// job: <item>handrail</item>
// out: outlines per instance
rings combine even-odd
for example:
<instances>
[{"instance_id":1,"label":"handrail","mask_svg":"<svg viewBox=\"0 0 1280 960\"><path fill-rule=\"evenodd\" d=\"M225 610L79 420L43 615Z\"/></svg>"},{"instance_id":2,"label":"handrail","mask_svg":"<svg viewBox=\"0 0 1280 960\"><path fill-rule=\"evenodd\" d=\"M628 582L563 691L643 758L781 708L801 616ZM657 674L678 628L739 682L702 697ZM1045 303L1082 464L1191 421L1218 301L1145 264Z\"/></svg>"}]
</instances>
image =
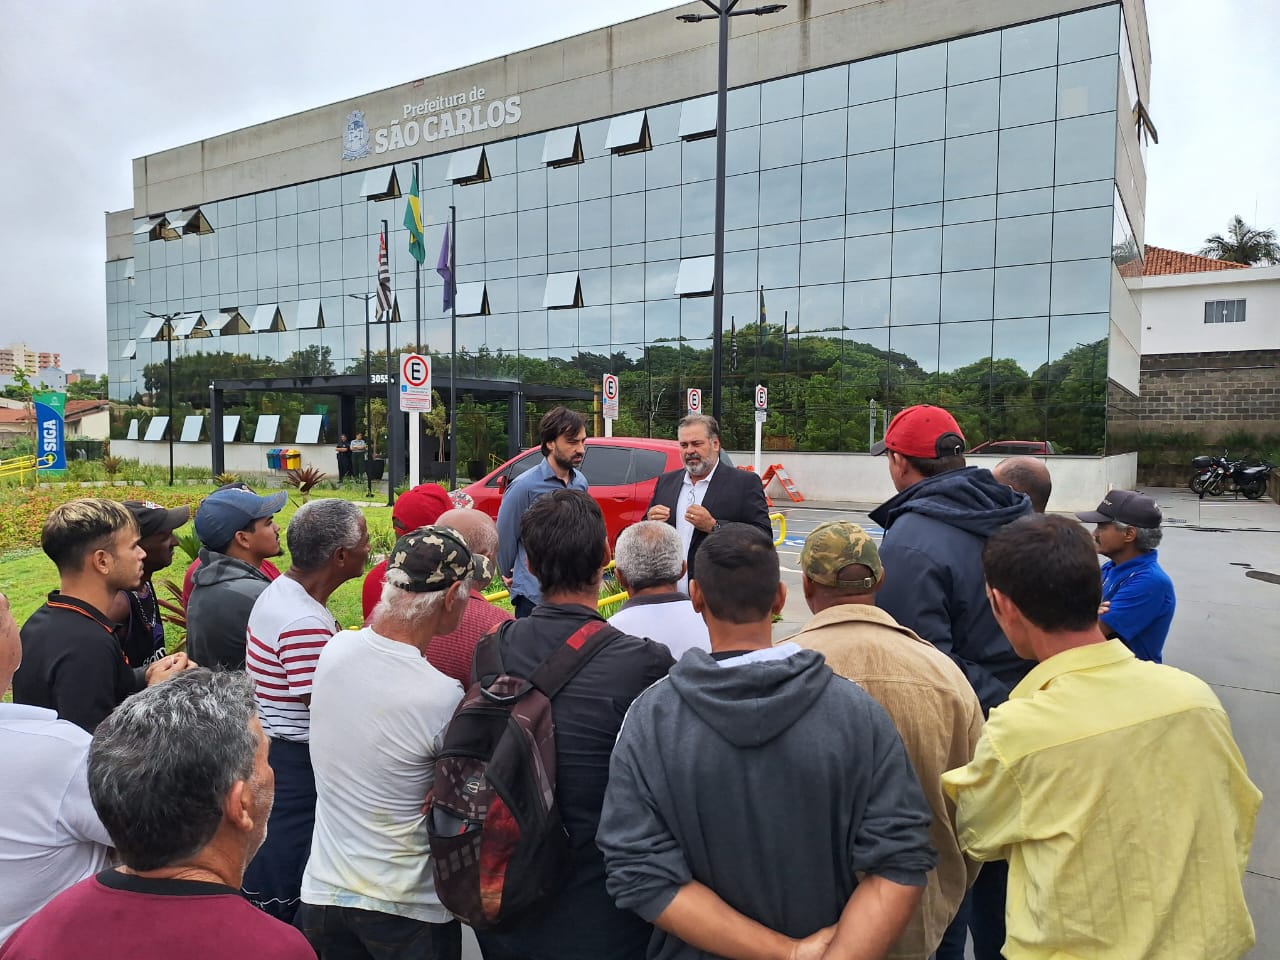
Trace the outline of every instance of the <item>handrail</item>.
<instances>
[{"instance_id":1,"label":"handrail","mask_svg":"<svg viewBox=\"0 0 1280 960\"><path fill-rule=\"evenodd\" d=\"M0 461L0 478L8 477L16 475L25 476L26 472L50 466L56 461L55 455L51 453L39 456L31 455L25 455Z\"/></svg>"}]
</instances>

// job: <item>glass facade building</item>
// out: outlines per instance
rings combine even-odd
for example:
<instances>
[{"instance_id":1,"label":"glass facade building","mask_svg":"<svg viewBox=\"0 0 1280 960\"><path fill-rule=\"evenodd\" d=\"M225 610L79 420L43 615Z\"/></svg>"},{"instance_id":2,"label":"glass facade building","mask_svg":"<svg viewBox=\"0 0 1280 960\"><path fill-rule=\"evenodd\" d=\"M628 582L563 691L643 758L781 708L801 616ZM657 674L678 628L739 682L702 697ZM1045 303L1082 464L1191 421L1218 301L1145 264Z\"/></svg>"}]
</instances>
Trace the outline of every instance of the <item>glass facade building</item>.
<instances>
[{"instance_id":1,"label":"glass facade building","mask_svg":"<svg viewBox=\"0 0 1280 960\"><path fill-rule=\"evenodd\" d=\"M755 383L770 387L769 434L799 450L866 450L869 410L939 402L956 413L971 444L990 439L1047 439L1065 453L1104 452L1114 301L1141 248L1117 184L1117 164L1138 92L1122 6L1113 4L738 87L728 94L723 370L726 445L749 446ZM715 98L704 96L417 158L428 253L422 273L422 343L446 371L452 338L436 263L451 205L457 208L458 376L596 387L605 371L622 378L623 420L618 432L672 436L688 387L710 388L715 179ZM415 160L201 203L196 228L136 216L132 255L106 265L112 399L125 400L157 389L168 346L147 314L175 314L174 373L192 384L185 400L199 406L210 378L364 372L368 296L375 288L380 224L386 220L399 322L392 325L393 352L414 344L414 261L408 252L404 196L370 198L410 188ZM384 329L374 326L371 348L383 349Z\"/></svg>"}]
</instances>

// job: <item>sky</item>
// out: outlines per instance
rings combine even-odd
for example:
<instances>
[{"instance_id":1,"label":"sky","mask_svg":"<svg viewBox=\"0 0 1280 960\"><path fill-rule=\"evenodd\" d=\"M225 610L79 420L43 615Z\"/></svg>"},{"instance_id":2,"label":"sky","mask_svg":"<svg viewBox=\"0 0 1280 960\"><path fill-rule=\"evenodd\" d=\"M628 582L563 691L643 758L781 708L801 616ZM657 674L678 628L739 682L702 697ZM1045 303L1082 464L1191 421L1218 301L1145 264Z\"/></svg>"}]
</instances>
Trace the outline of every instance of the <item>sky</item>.
<instances>
[{"instance_id":1,"label":"sky","mask_svg":"<svg viewBox=\"0 0 1280 960\"><path fill-rule=\"evenodd\" d=\"M388 0L376 6L331 0L220 0L216 3L164 0L4 0L5 26L0 38L0 286L0 346L21 340L37 351L61 351L64 368L106 372L104 212L132 205L132 160L137 157L499 56L673 6L672 0L479 0L468 5ZM1280 18L1263 14L1273 0L1147 0L1154 63L1150 110L1161 140L1148 153L1147 243L1194 252L1236 212L1253 224L1280 228L1280 132L1272 101L1280 82Z\"/></svg>"}]
</instances>

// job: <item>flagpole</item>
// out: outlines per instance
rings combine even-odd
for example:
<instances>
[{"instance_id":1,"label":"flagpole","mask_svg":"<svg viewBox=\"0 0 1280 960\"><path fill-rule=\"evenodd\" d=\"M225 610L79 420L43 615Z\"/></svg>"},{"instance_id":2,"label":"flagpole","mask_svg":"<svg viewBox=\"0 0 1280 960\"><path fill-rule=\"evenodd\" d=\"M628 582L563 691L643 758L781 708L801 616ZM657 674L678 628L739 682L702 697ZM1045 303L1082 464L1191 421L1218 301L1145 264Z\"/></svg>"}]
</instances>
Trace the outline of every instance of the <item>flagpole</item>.
<instances>
[{"instance_id":1,"label":"flagpole","mask_svg":"<svg viewBox=\"0 0 1280 960\"><path fill-rule=\"evenodd\" d=\"M415 352L420 354L422 350L421 328L422 320L422 298L421 279L422 263L414 256L415 266ZM412 165L414 170L413 181L420 194L419 176L420 172L419 162L415 161Z\"/></svg>"},{"instance_id":2,"label":"flagpole","mask_svg":"<svg viewBox=\"0 0 1280 960\"><path fill-rule=\"evenodd\" d=\"M396 430L393 426L393 417L397 415L398 401L392 360L391 327L394 301L391 301L384 313L385 337L386 350L385 363L387 382L386 396L388 437L387 442L387 506L394 506L397 463L400 454L396 440ZM382 241L385 250L388 240L388 221L384 219L382 223ZM389 259L389 249L387 255Z\"/></svg>"},{"instance_id":3,"label":"flagpole","mask_svg":"<svg viewBox=\"0 0 1280 960\"><path fill-rule=\"evenodd\" d=\"M445 280L450 286L451 339L449 407L450 449L450 490L457 490L457 446L456 423L456 356L457 350L456 267L456 205L450 205L450 216L449 277Z\"/></svg>"}]
</instances>

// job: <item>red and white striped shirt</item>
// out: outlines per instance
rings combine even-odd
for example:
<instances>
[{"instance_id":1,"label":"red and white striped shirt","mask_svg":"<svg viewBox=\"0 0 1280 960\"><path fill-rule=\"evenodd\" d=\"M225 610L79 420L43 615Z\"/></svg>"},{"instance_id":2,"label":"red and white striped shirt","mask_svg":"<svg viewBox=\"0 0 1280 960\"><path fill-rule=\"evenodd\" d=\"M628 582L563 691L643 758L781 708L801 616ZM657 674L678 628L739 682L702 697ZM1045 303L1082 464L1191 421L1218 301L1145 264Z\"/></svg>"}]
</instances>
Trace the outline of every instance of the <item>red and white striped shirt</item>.
<instances>
[{"instance_id":1,"label":"red and white striped shirt","mask_svg":"<svg viewBox=\"0 0 1280 960\"><path fill-rule=\"evenodd\" d=\"M330 612L307 593L297 581L283 575L271 583L255 602L247 624L246 668L255 685L255 696L262 726L269 737L300 742L309 742L310 710L301 698L310 696L313 673L322 648L338 630L337 623Z\"/></svg>"}]
</instances>

